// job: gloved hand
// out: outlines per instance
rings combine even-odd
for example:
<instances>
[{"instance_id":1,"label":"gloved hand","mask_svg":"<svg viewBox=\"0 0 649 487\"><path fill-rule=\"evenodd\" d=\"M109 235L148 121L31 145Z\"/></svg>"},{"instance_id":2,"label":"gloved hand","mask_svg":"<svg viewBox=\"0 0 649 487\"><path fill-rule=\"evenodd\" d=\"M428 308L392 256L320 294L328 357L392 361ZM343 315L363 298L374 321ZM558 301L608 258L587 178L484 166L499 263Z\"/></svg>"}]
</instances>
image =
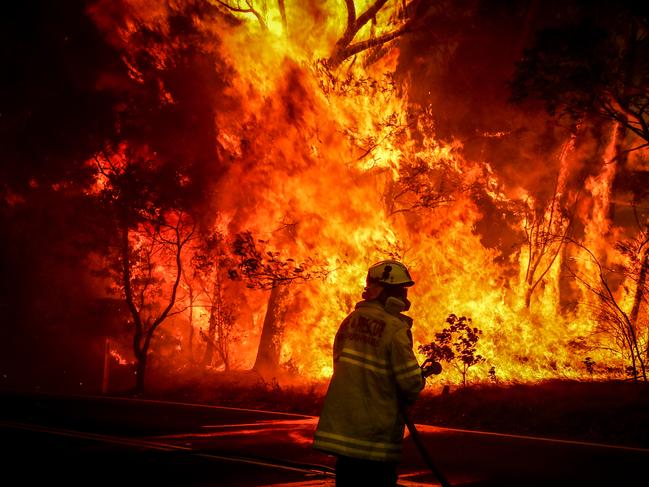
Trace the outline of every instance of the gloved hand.
<instances>
[{"instance_id":1,"label":"gloved hand","mask_svg":"<svg viewBox=\"0 0 649 487\"><path fill-rule=\"evenodd\" d=\"M440 363L435 361L431 358L427 358L421 366L423 378L427 378L431 375L439 375L442 371L442 367Z\"/></svg>"}]
</instances>

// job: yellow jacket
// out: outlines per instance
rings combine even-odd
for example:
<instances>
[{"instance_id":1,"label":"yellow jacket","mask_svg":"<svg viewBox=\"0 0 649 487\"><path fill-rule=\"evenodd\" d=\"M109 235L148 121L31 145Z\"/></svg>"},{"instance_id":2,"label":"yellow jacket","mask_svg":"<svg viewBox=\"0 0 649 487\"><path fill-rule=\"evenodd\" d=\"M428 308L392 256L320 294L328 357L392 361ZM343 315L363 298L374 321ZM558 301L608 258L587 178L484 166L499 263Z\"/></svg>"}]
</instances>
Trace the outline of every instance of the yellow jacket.
<instances>
[{"instance_id":1,"label":"yellow jacket","mask_svg":"<svg viewBox=\"0 0 649 487\"><path fill-rule=\"evenodd\" d=\"M335 338L333 354L334 370L315 435L314 448L331 454L381 461L399 461L401 457L404 423L399 410L399 402L413 403L425 384L420 367L413 352L413 343L410 331L411 319L403 315L398 317L388 313L378 301L362 301L357 304L355 309L341 324Z\"/></svg>"}]
</instances>

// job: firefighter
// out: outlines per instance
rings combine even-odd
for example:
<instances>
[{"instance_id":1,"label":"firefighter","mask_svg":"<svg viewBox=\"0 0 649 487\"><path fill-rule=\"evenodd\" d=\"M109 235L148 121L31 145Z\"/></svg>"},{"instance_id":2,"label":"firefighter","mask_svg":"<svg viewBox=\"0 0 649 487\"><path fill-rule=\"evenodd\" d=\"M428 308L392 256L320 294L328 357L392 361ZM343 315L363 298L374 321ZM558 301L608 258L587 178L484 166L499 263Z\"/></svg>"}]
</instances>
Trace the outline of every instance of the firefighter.
<instances>
[{"instance_id":1,"label":"firefighter","mask_svg":"<svg viewBox=\"0 0 649 487\"><path fill-rule=\"evenodd\" d=\"M407 297L408 287L415 285L406 266L397 260L385 260L372 265L368 270L365 289L362 295L363 300L356 304L355 310L343 320L335 337L333 351L334 372L330 383L314 438L314 448L336 456L336 486L395 486L397 481L396 467L400 460L404 430L404 423L399 409L413 403L424 386L425 380L413 351L413 342L411 333L412 319L402 313L411 307Z\"/></svg>"}]
</instances>

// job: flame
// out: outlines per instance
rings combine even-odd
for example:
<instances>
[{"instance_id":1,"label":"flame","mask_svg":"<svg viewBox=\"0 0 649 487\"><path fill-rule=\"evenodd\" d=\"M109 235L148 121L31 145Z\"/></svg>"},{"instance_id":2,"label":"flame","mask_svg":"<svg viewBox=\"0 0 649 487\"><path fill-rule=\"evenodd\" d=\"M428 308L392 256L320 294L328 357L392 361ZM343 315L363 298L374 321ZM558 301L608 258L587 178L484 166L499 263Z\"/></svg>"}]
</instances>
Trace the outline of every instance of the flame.
<instances>
[{"instance_id":1,"label":"flame","mask_svg":"<svg viewBox=\"0 0 649 487\"><path fill-rule=\"evenodd\" d=\"M533 188L508 186L493 168L496 161L466 159L461 141L444 142L436 138L433 107L416 107L409 99L409 81L397 84L394 75L400 55L397 43L387 44L384 55L370 64L363 55L333 73L318 61L330 54L347 21L342 2L287 4L288 33L277 5L269 3L258 14L231 12L212 0L213 15L185 14L205 40L199 48L218 57L231 77L220 96L227 101L215 111L215 152L229 161L214 193L215 228L230 237L246 229L298 262L316 254L329 270L327 277L294 287L282 342L281 363L291 363L304 378L327 378L332 372L331 345L339 323L361 297L367 266L392 254L409 265L417 285L411 291L414 347L431 341L450 313L469 316L483 332L478 349L487 361L471 370L472 377L486 382L491 366L503 381L533 381L553 377L582 377L581 359L568 344L594 331L598 322L587 307L562 308L562 261L571 254L564 249L542 261L547 270L532 294L532 305L525 306L527 253L520 241L513 252L485 244L476 228L486 219L483 207L470 191L478 184L491 205L498 208L523 207L510 232L522 233L533 221L564 230L570 223L558 210L559 201L578 201L576 217L583 221L586 245L605 255L613 255L610 234L616 230L607 215L616 163L602 164L600 174L589 177L579 195L569 182L573 162L579 158L576 133L569 137L556 157L558 169L553 202L537 200ZM122 50L133 79L141 81L144 77L135 60L145 50L161 70L171 62L174 43L145 45L138 34L144 27L164 38L170 34L170 17L182 11L182 1L123 0L118 24L108 22L116 16L112 2L100 2L90 11L97 23ZM269 293L225 286L224 299L236 304L239 310L232 347L236 366L249 369L254 361ZM358 33L359 39L392 31L401 17L400 2L392 2ZM198 304L192 325L197 331L208 327L209 306ZM186 333L186 312L171 320L177 333ZM433 189L448 197L435 202L420 199ZM611 161L616 139L614 132L603 160ZM483 133L485 138L504 138L508 132L497 130ZM100 191L109 182L99 173L94 191ZM362 12L372 1L356 2L357 12ZM174 103L172 95L163 90L163 103ZM461 380L450 368L447 381ZM582 262L583 272L593 272L587 262ZM113 162L119 167L120 151ZM419 194L411 184L421 184Z\"/></svg>"},{"instance_id":2,"label":"flame","mask_svg":"<svg viewBox=\"0 0 649 487\"><path fill-rule=\"evenodd\" d=\"M126 365L130 363L128 359L127 359L114 349L110 349L109 354L121 365Z\"/></svg>"}]
</instances>

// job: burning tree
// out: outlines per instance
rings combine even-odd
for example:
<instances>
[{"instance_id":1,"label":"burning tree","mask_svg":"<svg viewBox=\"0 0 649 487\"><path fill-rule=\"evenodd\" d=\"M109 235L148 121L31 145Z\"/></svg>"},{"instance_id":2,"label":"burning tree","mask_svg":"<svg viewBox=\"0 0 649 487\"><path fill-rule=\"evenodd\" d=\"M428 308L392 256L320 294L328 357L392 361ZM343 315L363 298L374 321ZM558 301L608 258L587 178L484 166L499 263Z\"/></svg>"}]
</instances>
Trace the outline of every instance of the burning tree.
<instances>
[{"instance_id":1,"label":"burning tree","mask_svg":"<svg viewBox=\"0 0 649 487\"><path fill-rule=\"evenodd\" d=\"M220 232L214 232L202 238L200 246L193 255L191 264L196 276L196 281L206 301L201 303L208 311L208 323L207 332L201 331L201 337L206 341L206 346L202 361L205 366L212 365L215 350L226 371L231 368L231 346L234 339L233 334L236 317L234 304L227 299L223 286L224 279L233 265L232 258L225 246L225 238Z\"/></svg>"},{"instance_id":2,"label":"burning tree","mask_svg":"<svg viewBox=\"0 0 649 487\"><path fill-rule=\"evenodd\" d=\"M612 127L611 146L605 157L602 172L607 173L613 190L619 194L627 191L633 194L631 206L635 209L637 202L646 197L647 173L640 165L630 163L630 153L649 147L649 27L645 9L632 2L601 2L594 8L584 6L578 17L567 17L558 26L542 30L518 64L512 84L513 99L520 102L526 99L538 99L544 102L549 113L574 126L585 123L607 123ZM595 308L600 331L615 338L617 353L623 353L631 363L631 369L639 370L645 378L644 364L646 353L638 343L639 316L644 298L645 283L648 267L643 244L645 231L641 231L635 238L615 245L627 261L613 268L609 268L609 257L593 249L599 244L582 242L578 245L592 267L590 271L576 269L574 258L568 266L571 273L597 298ZM630 310L624 303L617 287L621 279L624 287L631 286L634 290ZM613 218L616 205L627 198L606 198L605 219Z\"/></svg>"},{"instance_id":3,"label":"burning tree","mask_svg":"<svg viewBox=\"0 0 649 487\"><path fill-rule=\"evenodd\" d=\"M523 228L525 239L523 246L527 255L525 262L525 273L524 278L525 286L524 302L526 309L530 308L532 295L539 284L543 283L546 276L554 264L568 238L571 225L572 216L561 208L559 195L555 192L547 206L538 208L530 205L525 200L522 204Z\"/></svg>"},{"instance_id":4,"label":"burning tree","mask_svg":"<svg viewBox=\"0 0 649 487\"><path fill-rule=\"evenodd\" d=\"M317 278L324 278L327 274L326 267L311 258L306 259L303 263L297 264L293 258L282 259L280 252L268 250L260 250L257 245L267 246L268 242L263 240L255 240L250 232L244 232L237 235L233 243L233 253L239 260L236 270L232 269L230 276L235 279L242 275L245 279L249 288L255 289L270 290L270 294L263 326L257 355L253 369L261 373L272 373L278 370L280 363L280 356L284 326L284 321L290 299L291 285Z\"/></svg>"},{"instance_id":5,"label":"burning tree","mask_svg":"<svg viewBox=\"0 0 649 487\"><path fill-rule=\"evenodd\" d=\"M544 100L550 113L558 112L575 120L588 116L602 117L620 124L623 128L644 141L643 145L626 150L634 150L649 145L649 65L647 61L649 53L649 26L645 11L634 2L603 2L595 8L584 5L579 25L564 25L560 27L541 31L534 45L529 48L519 66L512 84L514 100L520 100L531 97Z\"/></svg>"},{"instance_id":6,"label":"burning tree","mask_svg":"<svg viewBox=\"0 0 649 487\"><path fill-rule=\"evenodd\" d=\"M197 277L195 271L189 274L186 268L188 266L184 266L182 273L182 287L186 294L186 298L188 306L188 321L187 346L187 351L190 362L194 362L194 353L193 349L194 339L194 310L199 294L194 284Z\"/></svg>"},{"instance_id":7,"label":"burning tree","mask_svg":"<svg viewBox=\"0 0 649 487\"><path fill-rule=\"evenodd\" d=\"M572 241L584 254L592 269L590 274L583 271L574 265L576 258L566 264L572 275L596 298L591 305L598 319L597 333L613 341L606 340L595 344L595 348L605 348L610 349L623 358L628 365L631 377L636 381L640 376L646 383L649 346L649 322L647 318L647 284L646 279L648 238L646 229L635 238L618 242L617 248L627 259L625 263L613 267L603 264L593 252L580 243Z\"/></svg>"},{"instance_id":8,"label":"burning tree","mask_svg":"<svg viewBox=\"0 0 649 487\"><path fill-rule=\"evenodd\" d=\"M136 151L122 145L119 151L110 152L105 151L95 156L97 172L97 185L96 196L110 218L109 235L100 238L107 238L106 256L108 260L105 273L125 301L131 315L132 337L132 348L136 361L136 393L143 393L145 386L145 375L151 343L157 329L171 316L179 312L175 307L183 269L183 251L189 241L193 238L195 226L188 214L172 206L173 201L164 201L151 183L155 180L157 166L152 159L144 159L146 152Z\"/></svg>"},{"instance_id":9,"label":"burning tree","mask_svg":"<svg viewBox=\"0 0 649 487\"><path fill-rule=\"evenodd\" d=\"M629 153L649 146L649 27L645 10L634 2L620 2L601 2L595 9L585 5L578 22L569 20L559 27L543 30L518 64L512 83L512 100L519 102L528 99L538 99L544 102L549 113L575 126L586 120L598 120L611 123L614 128L615 148L606 164L617 163L623 172L632 171L628 164ZM642 175L646 182L646 173Z\"/></svg>"},{"instance_id":10,"label":"burning tree","mask_svg":"<svg viewBox=\"0 0 649 487\"><path fill-rule=\"evenodd\" d=\"M397 25L391 30L380 35L376 36L375 33L377 22L376 17L378 13L386 4L388 0L377 0L373 3L363 12L358 16L354 0L345 0L345 4L347 12L347 23L345 31L336 43L332 52L327 60L327 65L333 69L347 59L363 51L374 48L379 48L384 44L404 34L408 29L408 24L404 22L405 12L401 13L401 19L398 15L394 21ZM353 42L359 32L368 22L371 22L371 30L369 38Z\"/></svg>"},{"instance_id":11,"label":"burning tree","mask_svg":"<svg viewBox=\"0 0 649 487\"><path fill-rule=\"evenodd\" d=\"M380 25L376 17L384 12L389 0L376 0L359 13L354 0L344 0L346 12L346 24L344 32L336 42L328 56L324 62L330 70L334 70L343 62L365 51L370 51L369 59L378 59L386 53L382 48L387 44L407 33L415 30L430 6L420 0L397 2L390 12L385 14L388 18L387 25ZM269 14L269 6L264 2L257 3L252 0L239 1L235 0L214 0L214 4L230 15L241 14L245 16L253 15L264 33L268 31L267 19ZM286 5L284 0L278 0L277 7L285 34L290 32L287 17ZM364 38L360 39L365 30L369 23L369 35L365 34ZM383 31L376 34L379 28Z\"/></svg>"},{"instance_id":12,"label":"burning tree","mask_svg":"<svg viewBox=\"0 0 649 487\"><path fill-rule=\"evenodd\" d=\"M451 164L446 161L436 161L433 165L428 161L418 159L401 166L399 178L394 185L393 191L388 196L390 215L421 209L434 209L451 203L455 200L457 193L463 190L463 183L459 181L458 174L454 169Z\"/></svg>"},{"instance_id":13,"label":"burning tree","mask_svg":"<svg viewBox=\"0 0 649 487\"><path fill-rule=\"evenodd\" d=\"M483 357L477 353L477 343L483 331L472 325L472 319L464 316L458 317L454 314L450 314L445 321L450 325L436 334L433 342L419 346L419 351L435 362L445 362L450 364L461 374L463 386L467 386L467 375L469 368L485 361Z\"/></svg>"},{"instance_id":14,"label":"burning tree","mask_svg":"<svg viewBox=\"0 0 649 487\"><path fill-rule=\"evenodd\" d=\"M401 144L404 138L413 139L420 142L410 143L411 147L404 148L404 156L399 165L398 177L386 195L389 215L419 210L431 210L450 205L483 185L477 181L483 178L483 171L475 167L470 168L476 175L469 178L466 174L469 164L461 159L451 148L443 148L426 139L425 134L434 132L434 117L429 108L412 110L409 122L392 131L393 144Z\"/></svg>"},{"instance_id":15,"label":"burning tree","mask_svg":"<svg viewBox=\"0 0 649 487\"><path fill-rule=\"evenodd\" d=\"M244 14L252 14L257 20L262 30L266 31L268 27L261 12L255 8L254 2L251 0L246 0L242 3L237 1L227 2L220 0L215 0L215 3L224 8L228 12L233 14L237 13ZM284 13L284 4L282 0L280 0L279 5Z\"/></svg>"},{"instance_id":16,"label":"burning tree","mask_svg":"<svg viewBox=\"0 0 649 487\"><path fill-rule=\"evenodd\" d=\"M182 272L182 256L183 248L192 237L194 230L193 225L187 216L180 212L172 212L142 221L134 230L122 229L121 241L115 263L120 266L114 269L112 276L122 293L132 317L133 335L132 339L133 351L137 362L135 392L140 393L144 391L145 374L151 342L157 329L169 317L179 312L174 308ZM162 297L167 287L167 298Z\"/></svg>"},{"instance_id":17,"label":"burning tree","mask_svg":"<svg viewBox=\"0 0 649 487\"><path fill-rule=\"evenodd\" d=\"M37 214L36 193L101 195L106 209L105 242L116 292L133 294L129 332L142 324L137 354L142 355L148 328L164 314L177 277L176 253L181 253L182 279L167 318L188 305L190 338L194 328L205 327L206 360L230 367L235 348L239 357L257 353L255 367L276 369L285 351L308 377L326 378L331 372L329 346L341 315L362 286L359 270L396 242L403 243L420 273L414 296L431 305L412 309L414 320L425 324L440 306L463 310L486 326L484 339L499 357L499 381L570 375L571 356L556 360L567 369L544 367L546 350L602 327L590 303L568 307L531 305L544 288L577 294L580 289L561 285L558 263L570 255L564 239L576 233L606 269L615 240L630 237L627 214L614 220L622 186L641 202L640 187L649 187L643 151L627 152L646 143L646 23L629 2L618 2L625 12L605 23L601 12L619 8L609 1L581 13L579 1L543 11L527 4L485 9L485 2L366 1L298 2L243 0L177 1L97 0L84 9L88 29L111 50L110 60L93 70L72 71L53 86L71 86L77 78L84 89L65 99L95 100L97 92L108 97L94 109L103 129L94 135L84 134L86 124L69 124L59 103L45 115L37 110L47 96L37 97L23 110L9 110L27 125L49 129L56 118L83 147L76 159L70 151L35 150L33 172L62 172L60 179L22 174L24 190L1 188L3 199L17 216L25 198ZM610 290L637 330L639 351L646 314L646 246L640 241L616 249L617 276L607 275ZM549 122L542 111L501 104L505 78L511 74L511 46L546 25L562 25L525 54L521 94L556 102L555 109L572 115L570 129ZM227 262L236 232L250 227L266 233L282 215L290 215L301 227L271 251L268 243L240 235L235 262ZM201 227L201 241L217 228L224 231L224 248L208 256L211 263L202 275L194 266L202 245L183 243L193 227L189 214ZM266 312L259 349L240 339L244 326L234 327L233 302L254 315ZM331 277L336 289L313 281L294 292L312 267L296 263L317 252L327 262L339 262ZM75 161L98 151L98 143L114 148L98 155L96 184L71 176ZM575 149L561 165L556 186L548 176L557 161L546 156L574 135ZM224 278L231 267L251 288L267 290L265 304ZM587 259L571 262L586 279L598 281ZM519 361L532 335L540 346ZM580 206L572 213L569 200L582 187ZM163 320L184 333L188 320ZM413 330L419 343L430 331L423 327ZM567 294L546 292L542 297L561 301ZM52 66L73 66L58 61L70 54L67 46ZM23 148L31 145L33 131L20 138ZM568 25L574 12L588 21ZM16 166L27 160L8 151ZM288 302L305 298L287 314ZM619 347L609 335L603 346ZM302 323L314 325L307 338ZM122 267L130 268L131 277L124 280ZM59 230L49 221L50 234Z\"/></svg>"},{"instance_id":18,"label":"burning tree","mask_svg":"<svg viewBox=\"0 0 649 487\"><path fill-rule=\"evenodd\" d=\"M626 257L626 261L622 268L624 275L634 286L632 306L629 315L629 321L637 328L641 328L641 316L645 321L649 319L646 308L648 300L647 294L649 290L647 279L649 270L649 225L645 225L645 228L636 235L635 238L621 241L617 245L617 249ZM645 347L646 360L649 360L649 335ZM649 322L646 322L644 327L649 334Z\"/></svg>"}]
</instances>

